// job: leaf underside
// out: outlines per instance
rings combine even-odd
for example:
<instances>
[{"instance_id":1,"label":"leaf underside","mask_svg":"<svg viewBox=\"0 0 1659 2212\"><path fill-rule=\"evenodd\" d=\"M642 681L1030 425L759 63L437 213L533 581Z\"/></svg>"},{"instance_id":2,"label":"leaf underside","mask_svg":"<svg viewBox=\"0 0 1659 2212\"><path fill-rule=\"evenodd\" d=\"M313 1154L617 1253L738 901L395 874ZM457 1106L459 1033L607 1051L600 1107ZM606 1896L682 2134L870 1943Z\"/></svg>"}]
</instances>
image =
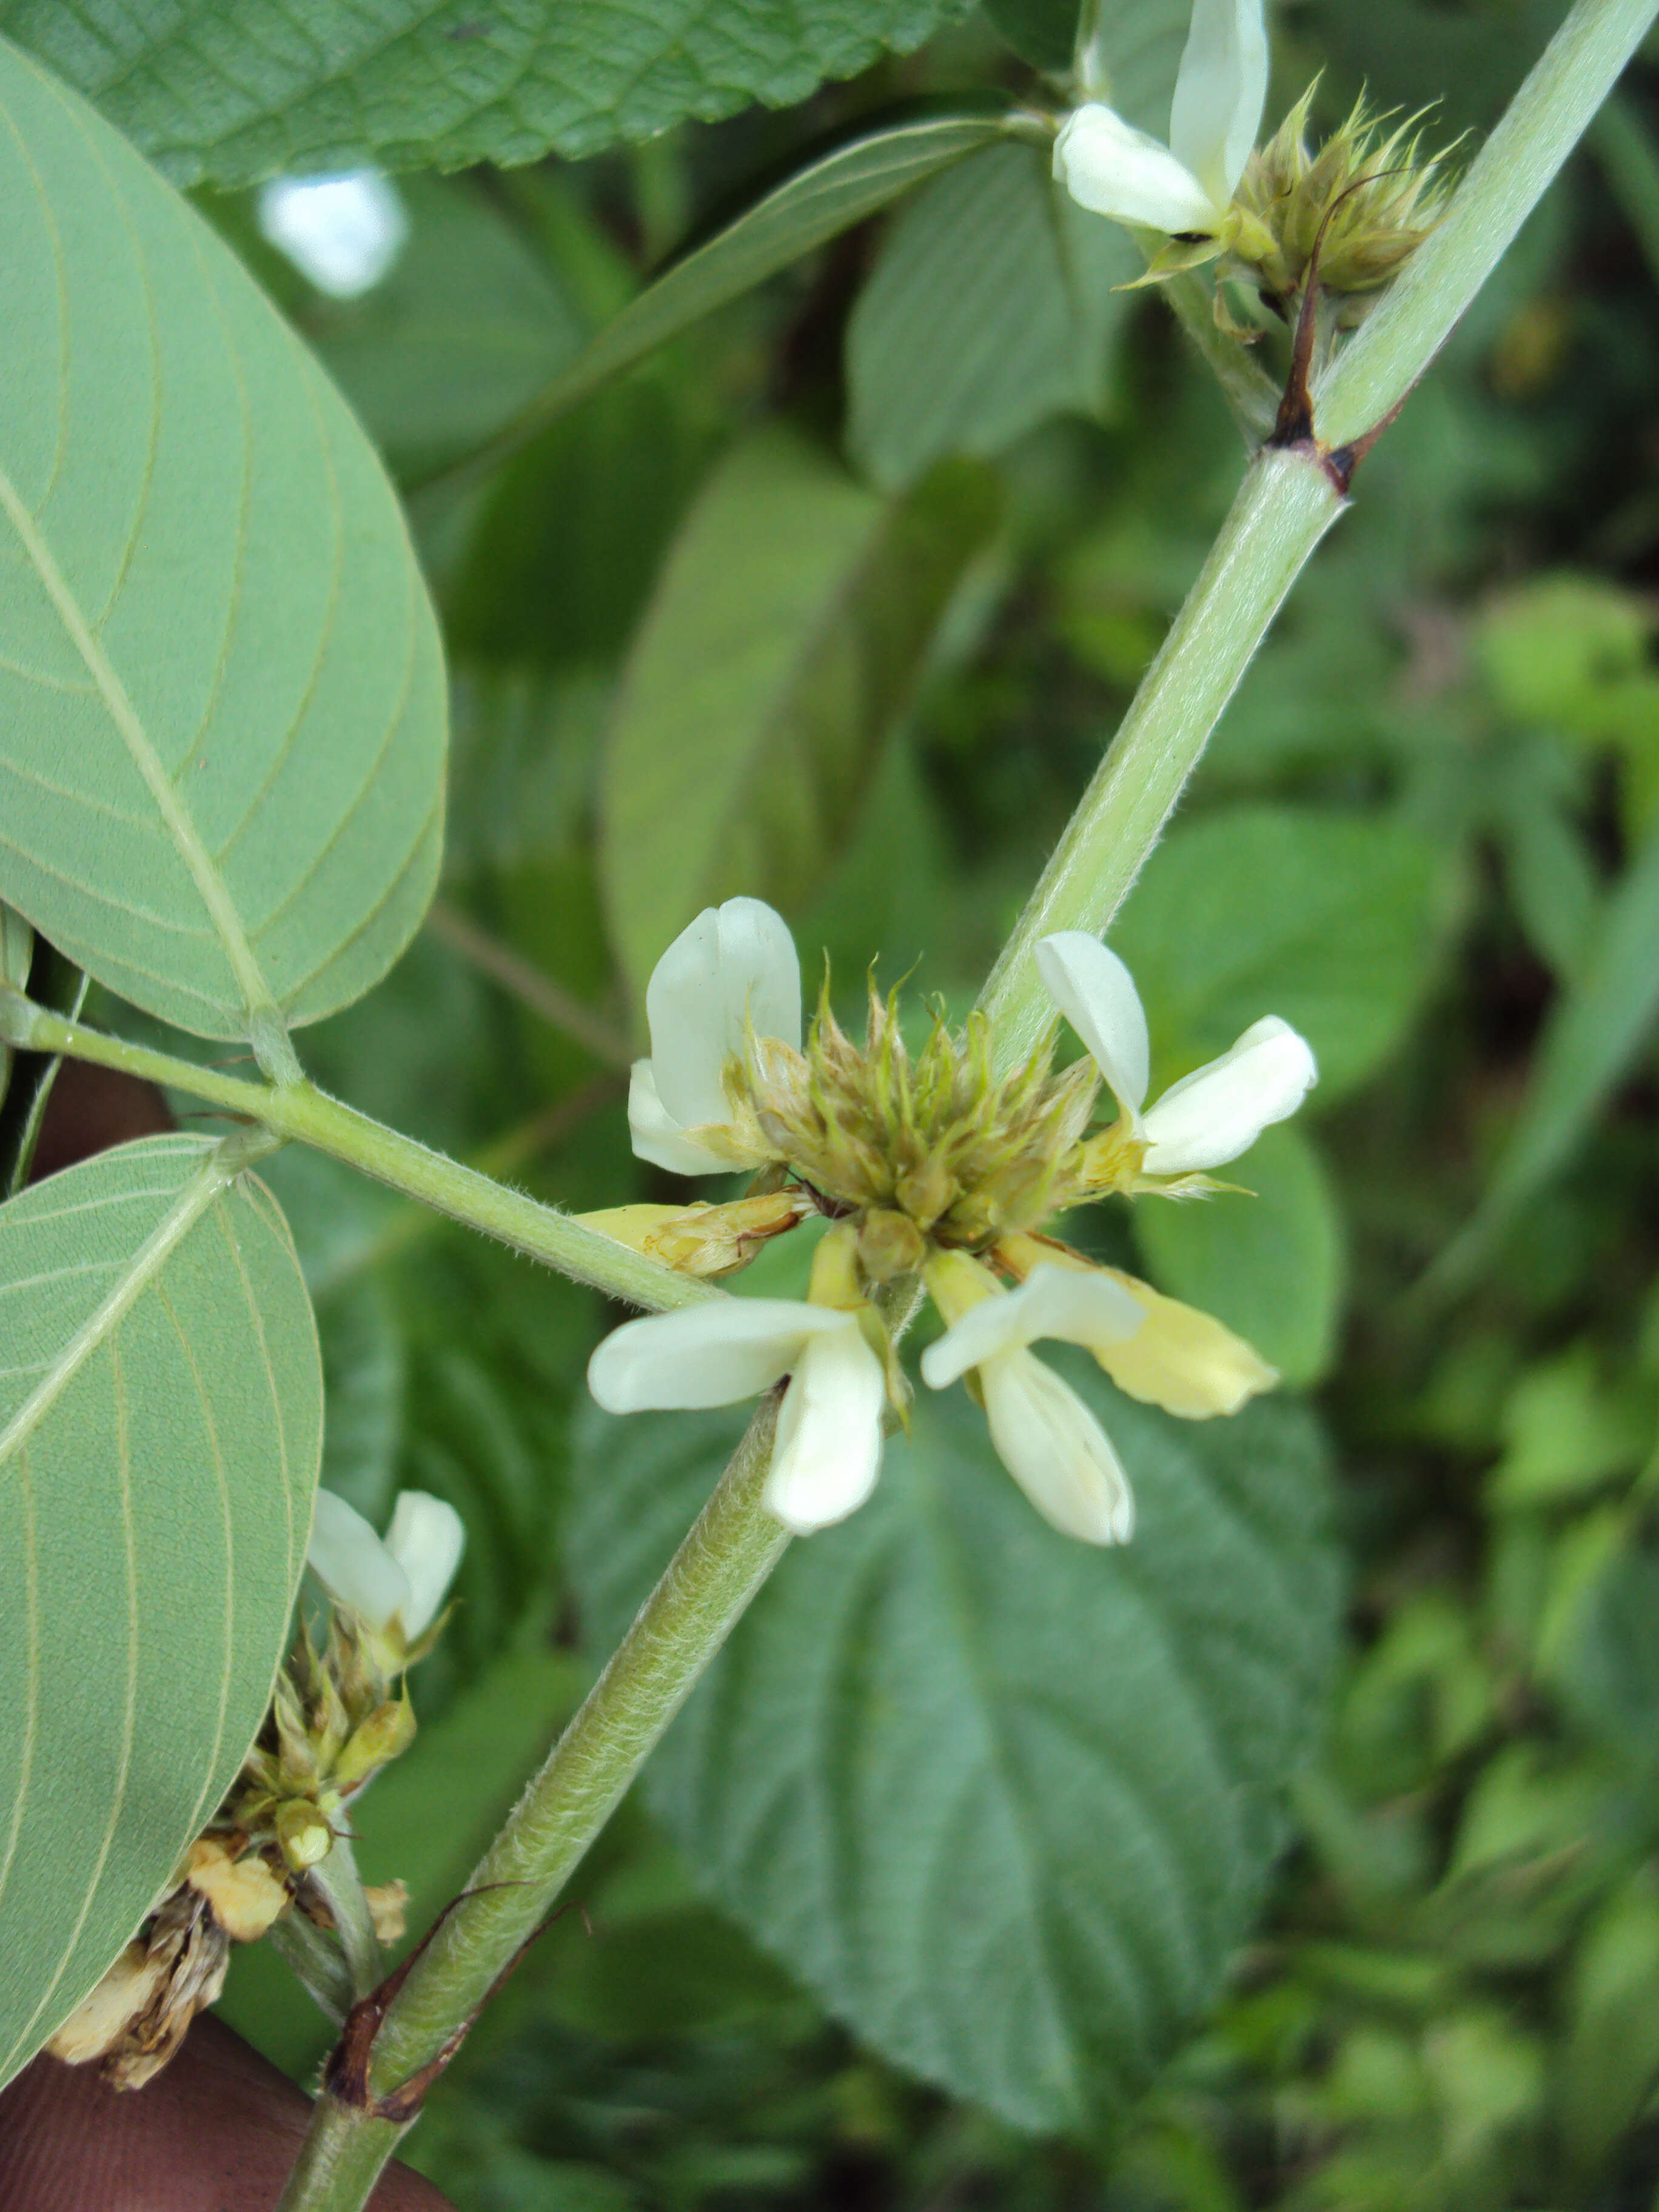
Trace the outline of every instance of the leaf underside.
<instances>
[{"instance_id":1,"label":"leaf underside","mask_svg":"<svg viewBox=\"0 0 1659 2212\"><path fill-rule=\"evenodd\" d=\"M0 2083L18 2069L89 1990L128 1940L234 1777L265 1710L304 1557L320 1449L322 1376L311 1310L285 1224L267 1189L249 1176L228 1186L215 1170L216 1146L198 1139L167 1136L121 1147L38 1185L0 1210Z\"/></svg>"},{"instance_id":2,"label":"leaf underside","mask_svg":"<svg viewBox=\"0 0 1659 2212\"><path fill-rule=\"evenodd\" d=\"M309 356L209 227L90 110L0 41L0 892L95 978L149 1011L202 1036L240 1036L261 1007L309 1022L356 998L385 973L417 927L435 878L441 837L445 706L437 628L393 495L368 440Z\"/></svg>"}]
</instances>

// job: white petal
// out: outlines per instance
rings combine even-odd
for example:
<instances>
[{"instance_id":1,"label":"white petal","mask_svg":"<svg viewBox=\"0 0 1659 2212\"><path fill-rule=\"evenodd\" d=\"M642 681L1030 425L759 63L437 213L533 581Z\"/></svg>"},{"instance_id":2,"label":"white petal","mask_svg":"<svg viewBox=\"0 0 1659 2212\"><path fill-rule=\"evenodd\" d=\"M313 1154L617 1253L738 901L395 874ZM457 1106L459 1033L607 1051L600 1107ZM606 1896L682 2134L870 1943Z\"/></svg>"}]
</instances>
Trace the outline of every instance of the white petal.
<instances>
[{"instance_id":1,"label":"white petal","mask_svg":"<svg viewBox=\"0 0 1659 2212\"><path fill-rule=\"evenodd\" d=\"M921 1370L931 1388L942 1389L967 1371L1000 1355L1045 1338L1094 1347L1123 1343L1143 1326L1146 1312L1134 1297L1109 1274L1044 1263L1035 1267L1024 1284L1012 1292L989 1296L967 1311L923 1354Z\"/></svg>"},{"instance_id":2,"label":"white petal","mask_svg":"<svg viewBox=\"0 0 1659 2212\"><path fill-rule=\"evenodd\" d=\"M1175 155L1195 176L1218 209L1229 205L1257 137L1268 82L1268 49L1261 0L1194 0L1189 34L1179 69L1171 114L1170 146Z\"/></svg>"},{"instance_id":3,"label":"white petal","mask_svg":"<svg viewBox=\"0 0 1659 2212\"><path fill-rule=\"evenodd\" d=\"M999 1455L1042 1516L1064 1534L1095 1544L1127 1543L1133 1530L1133 1503L1127 1477L1109 1440L1091 1413L1067 1384L1027 1350L1003 1353L980 1370L990 1435Z\"/></svg>"},{"instance_id":4,"label":"white petal","mask_svg":"<svg viewBox=\"0 0 1659 2212\"><path fill-rule=\"evenodd\" d=\"M411 1641L420 1637L438 1613L458 1568L465 1544L465 1529L458 1511L447 1501L420 1491L404 1491L398 1495L385 1540L386 1547L407 1577L410 1595L400 1614L404 1634Z\"/></svg>"},{"instance_id":5,"label":"white petal","mask_svg":"<svg viewBox=\"0 0 1659 2212\"><path fill-rule=\"evenodd\" d=\"M793 1534L805 1534L842 1519L864 1503L874 1487L880 1464L886 1381L881 1363L849 1314L844 1330L816 1337L806 1345L784 1395L764 1498L768 1510Z\"/></svg>"},{"instance_id":6,"label":"white petal","mask_svg":"<svg viewBox=\"0 0 1659 2212\"><path fill-rule=\"evenodd\" d=\"M356 1615L368 1627L382 1631L410 1604L411 1594L408 1576L367 1520L333 1492L319 1490L307 1561L334 1603Z\"/></svg>"},{"instance_id":7,"label":"white petal","mask_svg":"<svg viewBox=\"0 0 1659 2212\"><path fill-rule=\"evenodd\" d=\"M1149 1175L1173 1175L1218 1166L1237 1158L1254 1143L1264 1127L1295 1112L1318 1077L1314 1054L1304 1038L1279 1018L1269 1016L1248 1028L1226 1054L1182 1079L1160 1097L1145 1117L1145 1133L1150 1146L1143 1165Z\"/></svg>"},{"instance_id":8,"label":"white petal","mask_svg":"<svg viewBox=\"0 0 1659 2212\"><path fill-rule=\"evenodd\" d=\"M592 1396L607 1411L617 1413L651 1409L696 1409L736 1402L768 1389L794 1366L808 1338L856 1325L848 1315L792 1299L724 1297L623 1324L599 1344L590 1359L587 1379Z\"/></svg>"},{"instance_id":9,"label":"white petal","mask_svg":"<svg viewBox=\"0 0 1659 2212\"><path fill-rule=\"evenodd\" d=\"M1050 995L1086 1047L1118 1103L1133 1121L1144 1102L1149 1081L1149 1041L1145 1012L1129 970L1119 957L1095 938L1083 932L1064 932L1041 939L1035 951L1039 974Z\"/></svg>"},{"instance_id":10,"label":"white petal","mask_svg":"<svg viewBox=\"0 0 1659 2212\"><path fill-rule=\"evenodd\" d=\"M355 297L374 287L388 272L407 239L410 226L403 201L391 181L375 171L365 170L332 176L277 179L263 187L258 210L260 229L317 289L337 297Z\"/></svg>"},{"instance_id":11,"label":"white petal","mask_svg":"<svg viewBox=\"0 0 1659 2212\"><path fill-rule=\"evenodd\" d=\"M653 973L646 993L652 1067L659 1101L672 1123L684 1129L726 1122L731 1115L722 1079L727 1060L743 1049L748 1020L757 1036L775 1036L798 1046L800 1034L799 970L793 940L780 915L759 901L744 898L705 909L665 952Z\"/></svg>"},{"instance_id":12,"label":"white petal","mask_svg":"<svg viewBox=\"0 0 1659 2212\"><path fill-rule=\"evenodd\" d=\"M1056 137L1053 174L1082 207L1127 224L1143 226L1173 234L1214 230L1220 213L1202 183L1168 148L1128 125L1108 106L1091 102L1073 111Z\"/></svg>"},{"instance_id":13,"label":"white petal","mask_svg":"<svg viewBox=\"0 0 1659 2212\"><path fill-rule=\"evenodd\" d=\"M657 1091L653 1063L647 1059L635 1062L629 1085L629 1117L632 1148L635 1156L685 1176L731 1172L735 1163L681 1127L665 1109ZM721 1119L729 1111L722 1096Z\"/></svg>"},{"instance_id":14,"label":"white petal","mask_svg":"<svg viewBox=\"0 0 1659 2212\"><path fill-rule=\"evenodd\" d=\"M741 896L726 902L718 910L720 969L730 1050L741 1052L748 1024L757 1036L776 1038L799 1049L802 1029L801 988L799 957L790 931L781 915L763 901Z\"/></svg>"}]
</instances>

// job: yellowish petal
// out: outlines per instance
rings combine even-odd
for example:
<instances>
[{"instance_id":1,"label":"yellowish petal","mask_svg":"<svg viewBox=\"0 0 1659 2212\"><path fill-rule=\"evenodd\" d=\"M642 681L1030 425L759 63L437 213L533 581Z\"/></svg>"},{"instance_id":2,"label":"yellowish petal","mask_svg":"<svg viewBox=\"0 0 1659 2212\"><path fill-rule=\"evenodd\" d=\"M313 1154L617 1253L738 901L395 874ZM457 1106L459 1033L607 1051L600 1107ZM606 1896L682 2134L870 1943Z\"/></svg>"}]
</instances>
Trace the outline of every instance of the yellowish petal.
<instances>
[{"instance_id":1,"label":"yellowish petal","mask_svg":"<svg viewBox=\"0 0 1659 2212\"><path fill-rule=\"evenodd\" d=\"M1115 1279L1143 1308L1146 1317L1141 1328L1122 1343L1099 1347L1095 1356L1118 1387L1139 1401L1152 1403L1182 1419L1201 1419L1237 1412L1251 1397L1276 1385L1279 1376L1248 1343L1212 1316L1160 1293L1139 1279L1113 1270Z\"/></svg>"}]
</instances>

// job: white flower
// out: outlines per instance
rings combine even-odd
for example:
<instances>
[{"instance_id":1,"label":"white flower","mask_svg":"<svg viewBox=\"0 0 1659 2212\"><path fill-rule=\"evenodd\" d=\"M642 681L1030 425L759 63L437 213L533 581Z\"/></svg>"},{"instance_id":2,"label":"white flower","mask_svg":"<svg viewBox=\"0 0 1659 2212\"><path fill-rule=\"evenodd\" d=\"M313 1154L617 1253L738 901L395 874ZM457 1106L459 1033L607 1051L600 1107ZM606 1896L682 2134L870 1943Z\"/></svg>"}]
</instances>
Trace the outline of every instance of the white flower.
<instances>
[{"instance_id":1,"label":"white flower","mask_svg":"<svg viewBox=\"0 0 1659 2212\"><path fill-rule=\"evenodd\" d=\"M1057 136L1054 173L1082 206L1121 222L1177 234L1214 234L1219 230L1256 139L1267 88L1268 57L1261 0L1195 0L1175 90L1168 147L1128 125L1111 107L1090 102L1073 112Z\"/></svg>"},{"instance_id":2,"label":"white flower","mask_svg":"<svg viewBox=\"0 0 1659 2212\"><path fill-rule=\"evenodd\" d=\"M1080 1344L1099 1354L1131 1339L1144 1323L1142 1305L1108 1273L1039 1264L1018 1290L1005 1292L988 1272L960 1252L939 1255L927 1271L929 1287L950 1327L922 1356L921 1372L929 1387L942 1389L972 1369L976 1374L992 1440L1000 1459L1042 1515L1064 1534L1096 1544L1126 1543L1133 1532L1133 1503L1126 1474L1100 1424L1073 1390L1026 1348L1041 1337Z\"/></svg>"},{"instance_id":3,"label":"white flower","mask_svg":"<svg viewBox=\"0 0 1659 2212\"><path fill-rule=\"evenodd\" d=\"M1129 972L1117 955L1085 932L1065 932L1041 939L1036 955L1040 975L1051 996L1087 1048L1135 1135L1147 1145L1142 1172L1153 1176L1181 1176L1224 1164L1247 1151L1265 1127L1294 1113L1317 1078L1316 1062L1305 1040L1279 1017L1267 1016L1245 1030L1227 1053L1182 1078L1143 1113L1149 1078L1149 1046L1145 1013Z\"/></svg>"},{"instance_id":4,"label":"white flower","mask_svg":"<svg viewBox=\"0 0 1659 2212\"><path fill-rule=\"evenodd\" d=\"M776 1038L798 1049L802 1034L799 963L787 927L770 907L752 898L738 898L704 910L671 945L656 965L646 991L651 1054L634 1065L628 1109L635 1154L683 1175L706 1175L757 1164L767 1156L734 1123L724 1079L730 1060L743 1058L749 1030L757 1039Z\"/></svg>"},{"instance_id":5,"label":"white flower","mask_svg":"<svg viewBox=\"0 0 1659 2212\"><path fill-rule=\"evenodd\" d=\"M370 1632L411 1645L434 1620L459 1565L465 1545L465 1528L459 1515L447 1502L416 1490L399 1494L386 1539L382 1540L365 1518L335 1494L319 1489L307 1560L334 1604L352 1613Z\"/></svg>"},{"instance_id":6,"label":"white flower","mask_svg":"<svg viewBox=\"0 0 1659 2212\"><path fill-rule=\"evenodd\" d=\"M625 1323L600 1343L589 1363L588 1382L594 1399L608 1412L708 1408L759 1395L788 1374L764 1495L767 1509L793 1534L805 1534L844 1518L868 1498L879 1471L886 1379L884 1369L852 1312L796 1300L755 1297L723 1299Z\"/></svg>"},{"instance_id":7,"label":"white flower","mask_svg":"<svg viewBox=\"0 0 1659 2212\"><path fill-rule=\"evenodd\" d=\"M260 190L257 216L263 234L293 262L314 287L336 297L352 298L374 288L388 272L409 236L409 221L402 198L391 181L377 171L365 169L336 175L273 180Z\"/></svg>"}]
</instances>

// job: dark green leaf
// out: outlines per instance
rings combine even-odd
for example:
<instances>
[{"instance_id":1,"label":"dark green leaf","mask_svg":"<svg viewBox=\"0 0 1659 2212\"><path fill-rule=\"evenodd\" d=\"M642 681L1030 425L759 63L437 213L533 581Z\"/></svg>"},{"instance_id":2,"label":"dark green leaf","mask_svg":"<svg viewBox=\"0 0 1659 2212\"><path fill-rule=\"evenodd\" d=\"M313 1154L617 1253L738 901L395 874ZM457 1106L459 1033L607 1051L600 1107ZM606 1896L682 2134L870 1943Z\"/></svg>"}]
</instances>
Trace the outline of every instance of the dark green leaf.
<instances>
[{"instance_id":1,"label":"dark green leaf","mask_svg":"<svg viewBox=\"0 0 1659 2212\"><path fill-rule=\"evenodd\" d=\"M1333 1650L1338 1575L1326 1535L1322 1453L1311 1425L1295 1407L1267 1402L1233 1421L1186 1426L1121 1401L1087 1362L1066 1364L1116 1435L1137 1490L1141 1523L1131 1547L1105 1553L1071 1543L1044 1527L993 1458L981 1417L963 1394L923 1397L908 1443L894 1440L876 1499L843 1527L793 1546L648 1769L650 1802L722 1902L865 2039L902 2063L1035 2130L1084 2129L1121 2106L1207 2002L1255 1909L1281 1830L1279 1790L1309 1750ZM608 1649L706 1492L742 1425L743 1414L591 1421L579 1452L577 1510L568 1541L595 1650Z\"/></svg>"},{"instance_id":2,"label":"dark green leaf","mask_svg":"<svg viewBox=\"0 0 1659 2212\"><path fill-rule=\"evenodd\" d=\"M517 11L482 12L468 0L392 0L371 14L331 3L297 11L284 0L184 0L164 15L101 9L93 17L66 11L52 0L3 0L0 31L57 70L180 184L247 185L285 169L323 170L373 159L391 168L529 162L551 151L582 156L620 140L645 140L685 119L714 120L758 100L777 106L803 100L823 78L851 76L886 48L909 51L960 5L954 0L645 0L622 15L605 0L538 1Z\"/></svg>"}]
</instances>

